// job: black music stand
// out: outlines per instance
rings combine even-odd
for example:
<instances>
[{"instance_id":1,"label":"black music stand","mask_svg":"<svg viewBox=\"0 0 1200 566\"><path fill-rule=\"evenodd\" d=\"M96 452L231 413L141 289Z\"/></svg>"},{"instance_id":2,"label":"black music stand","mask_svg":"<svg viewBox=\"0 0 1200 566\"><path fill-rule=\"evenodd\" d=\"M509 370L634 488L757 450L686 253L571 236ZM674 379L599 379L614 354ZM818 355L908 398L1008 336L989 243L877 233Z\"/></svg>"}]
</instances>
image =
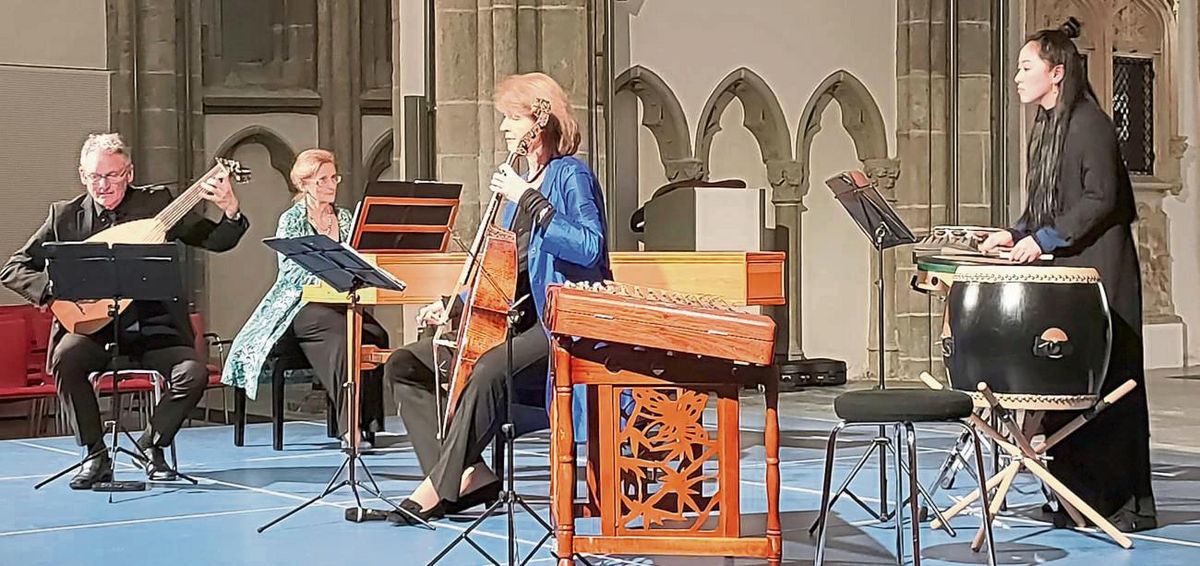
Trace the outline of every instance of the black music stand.
<instances>
[{"instance_id":1,"label":"black music stand","mask_svg":"<svg viewBox=\"0 0 1200 566\"><path fill-rule=\"evenodd\" d=\"M358 291L367 288L378 288L404 292L405 284L388 273L377 268L348 246L334 241L323 234L294 238L269 238L264 240L265 244L299 265L338 291L348 293L350 303L347 312L349 344L357 344L361 327ZM432 530L431 525L384 497L368 467L362 460L360 447L358 351L352 347L347 349L348 372L343 394L346 405L344 410L348 422L346 458L321 493L256 530L260 533L345 486L349 486L355 498L355 507L346 511L346 519L356 521L363 521L369 510L363 507L359 487L401 512ZM370 488L357 478L357 466L362 467L371 484ZM347 478L337 482L343 470L347 470Z\"/></svg>"},{"instance_id":2,"label":"black music stand","mask_svg":"<svg viewBox=\"0 0 1200 566\"><path fill-rule=\"evenodd\" d=\"M874 248L877 262L876 296L877 306L878 358L878 390L886 390L885 313L885 287L884 251L900 245L917 243L917 239L896 213L877 191L874 185L863 172L851 171L839 174L826 180L826 184L833 192L835 197L871 242ZM850 481L874 451L879 449L880 494L887 493L886 464L886 451L892 448L891 440L887 437L885 427L881 426L878 434L840 490L832 496L831 505L844 492L861 507L879 521L886 521L890 517L886 497L880 497L880 508L878 513L871 509L848 488ZM819 518L809 529L810 536L819 525ZM897 456L897 466L904 462Z\"/></svg>"},{"instance_id":3,"label":"black music stand","mask_svg":"<svg viewBox=\"0 0 1200 566\"><path fill-rule=\"evenodd\" d=\"M116 361L120 354L119 302L125 300L179 302L183 287L180 266L179 244L118 244L75 242L52 242L43 244L47 252L47 268L52 294L56 299L75 301L108 301L113 340L106 347L110 354L109 369L112 373L113 389L112 420L106 422L106 433L111 432L112 440L109 449L115 472L118 454L126 454L145 467L148 459L136 441L120 424L121 397L119 387L121 378ZM146 489L146 481L115 481L95 483L93 490L110 492L109 502L114 491L142 491ZM59 472L36 485L36 489L79 467L99 454L89 454L83 461ZM135 452L119 446L120 434L124 434L139 451ZM178 477L195 484L197 480L176 471Z\"/></svg>"},{"instance_id":4,"label":"black music stand","mask_svg":"<svg viewBox=\"0 0 1200 566\"><path fill-rule=\"evenodd\" d=\"M493 565L500 563L470 538L471 534L482 525L485 520L497 514L504 514L507 522L507 566L527 563L553 535L553 529L525 500L515 489L515 463L514 459L516 432L513 420L515 389L515 376L513 370L513 343L516 333L514 325L520 320L519 304L533 296L526 295L514 302L510 301L510 306L506 314L506 377L507 381L505 418L500 427L506 450L505 454L506 460L504 477L499 479L505 484L497 499L490 505L465 529L430 561L429 566L439 562L462 542L467 542ZM527 555L518 562L519 549L516 531L515 518L518 506L523 509L545 529L545 534ZM480 274L487 277L486 271Z\"/></svg>"}]
</instances>

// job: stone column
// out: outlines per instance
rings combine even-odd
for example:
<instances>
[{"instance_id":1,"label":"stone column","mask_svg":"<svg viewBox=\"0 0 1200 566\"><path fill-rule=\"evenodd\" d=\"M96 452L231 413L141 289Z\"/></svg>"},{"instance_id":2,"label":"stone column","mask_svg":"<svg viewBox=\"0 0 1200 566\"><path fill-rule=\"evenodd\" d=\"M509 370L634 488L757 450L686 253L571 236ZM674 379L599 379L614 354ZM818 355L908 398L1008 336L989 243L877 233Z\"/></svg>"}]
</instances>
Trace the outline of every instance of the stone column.
<instances>
[{"instance_id":1,"label":"stone column","mask_svg":"<svg viewBox=\"0 0 1200 566\"><path fill-rule=\"evenodd\" d=\"M199 34L197 20L198 0L106 0L107 26L109 33L109 65L112 70L112 114L110 128L122 134L132 149L136 184L175 183L179 190L187 188L197 174L209 168L203 161L204 146ZM186 295L198 310L204 310L204 255L188 250L184 259L191 288Z\"/></svg>"},{"instance_id":2,"label":"stone column","mask_svg":"<svg viewBox=\"0 0 1200 566\"><path fill-rule=\"evenodd\" d=\"M803 359L803 295L801 271L802 261L802 214L807 210L802 202L808 191L808 177L803 170L804 165L794 160L766 161L769 182L772 188L772 203L776 211L776 232L786 232L778 236L775 248L786 251L786 263L785 267L787 304L779 307L766 307L763 312L777 321L786 320L788 324L777 326L777 340L776 353L791 359Z\"/></svg>"},{"instance_id":3,"label":"stone column","mask_svg":"<svg viewBox=\"0 0 1200 566\"><path fill-rule=\"evenodd\" d=\"M340 205L352 208L359 199L367 181L365 168L362 162L361 119L361 101L360 46L359 39L360 3L337 0L319 0L317 22L317 48L318 68L317 89L322 101L318 117L318 138L320 147L331 150L337 157L339 172L343 177L337 201Z\"/></svg>"},{"instance_id":4,"label":"stone column","mask_svg":"<svg viewBox=\"0 0 1200 566\"><path fill-rule=\"evenodd\" d=\"M465 242L470 242L470 235L478 224L480 212L480 173L481 151L479 145L478 78L483 61L479 29L479 3L474 0L451 0L436 3L435 48L434 60L436 81L436 175L438 179L464 183L456 231ZM485 51L491 52L490 43Z\"/></svg>"},{"instance_id":5,"label":"stone column","mask_svg":"<svg viewBox=\"0 0 1200 566\"><path fill-rule=\"evenodd\" d=\"M586 121L588 55L586 51L586 0L447 0L437 2L435 31L436 117L436 165L438 179L465 184L455 231L467 244L475 232L483 209L491 195L487 187L490 177L507 154L497 127L500 119L492 103L495 84L506 76L520 72L540 71L554 77L566 91L581 127L583 139L587 140Z\"/></svg>"},{"instance_id":6,"label":"stone column","mask_svg":"<svg viewBox=\"0 0 1200 566\"><path fill-rule=\"evenodd\" d=\"M423 61L419 53L408 53L403 48L404 31L401 22L401 0L387 0L391 5L391 18L390 27L391 31L392 71L391 93L392 111L392 136L393 142L391 160L394 179L414 179L412 172L408 171L405 164L406 120L411 119L406 114L402 76L404 66Z\"/></svg>"},{"instance_id":7,"label":"stone column","mask_svg":"<svg viewBox=\"0 0 1200 566\"><path fill-rule=\"evenodd\" d=\"M173 180L186 184L186 175L181 174L181 132L179 115L184 106L181 89L184 79L178 65L178 51L176 19L182 15L177 12L175 2L159 0L137 0L136 59L136 96L138 113L136 135L137 142L133 147L137 179L139 183Z\"/></svg>"},{"instance_id":8,"label":"stone column","mask_svg":"<svg viewBox=\"0 0 1200 566\"><path fill-rule=\"evenodd\" d=\"M987 0L959 0L957 9L958 57L959 80L958 136L948 140L947 57L946 0L901 0L898 4L897 57L897 129L898 157L905 166L896 183L896 206L901 216L919 238L934 226L948 223L950 206L956 206L960 224L990 224L990 200L989 190L990 90L990 6ZM940 302L911 290L909 283L916 270L907 248L897 254L893 285L899 353L896 366L898 375L910 380L921 371L944 372L936 343L941 334L942 310ZM958 160L958 201L951 202L947 144L951 143Z\"/></svg>"},{"instance_id":9,"label":"stone column","mask_svg":"<svg viewBox=\"0 0 1200 566\"><path fill-rule=\"evenodd\" d=\"M946 219L945 199L947 194L944 128L945 124L945 45L944 4L943 0L902 0L898 3L897 56L897 156L906 166L896 181L896 207L901 217L918 237ZM931 331L932 304L928 297L910 291L908 283L915 271L909 253L901 253L895 258L896 270L892 285L896 315L895 325L899 339L898 363L892 366L898 375L912 376L931 368L931 343L935 336Z\"/></svg>"},{"instance_id":10,"label":"stone column","mask_svg":"<svg viewBox=\"0 0 1200 566\"><path fill-rule=\"evenodd\" d=\"M888 370L887 378L899 376L900 330L896 307L897 294L911 292L906 282L903 286L892 288L895 276L887 276L889 288L885 289L884 304L884 319L886 324L884 338L885 365ZM900 175L900 162L896 159L869 159L864 162L864 171L875 184L886 201L894 208L897 204L895 185ZM879 376L878 359L878 307L874 287L871 297L872 304L869 334L869 349L868 372L875 376ZM897 248L884 251L883 268L885 274L897 274ZM870 274L873 286L877 280L879 269L877 259L872 251ZM900 254L908 253L905 248L900 248Z\"/></svg>"},{"instance_id":11,"label":"stone column","mask_svg":"<svg viewBox=\"0 0 1200 566\"><path fill-rule=\"evenodd\" d=\"M992 28L990 0L960 0L958 8L958 40L960 44L958 58L959 81L958 133L954 150L959 159L958 223L964 225L987 226L991 224L991 185L992 167L990 161L991 135L992 75L993 71L990 53Z\"/></svg>"},{"instance_id":12,"label":"stone column","mask_svg":"<svg viewBox=\"0 0 1200 566\"><path fill-rule=\"evenodd\" d=\"M1176 312L1172 291L1172 260L1169 243L1171 231L1169 219L1163 208L1163 201L1168 195L1178 196L1182 189L1182 182L1174 183L1140 183L1135 190L1137 221L1134 225L1141 273L1143 301L1143 325L1181 323L1182 319ZM1182 143L1178 151L1181 157L1187 143Z\"/></svg>"},{"instance_id":13,"label":"stone column","mask_svg":"<svg viewBox=\"0 0 1200 566\"><path fill-rule=\"evenodd\" d=\"M107 0L106 5L108 60L108 67L112 72L110 80L110 130L120 132L128 143L136 148L137 117L137 99L134 89L136 81L134 76L137 34L137 0Z\"/></svg>"}]
</instances>

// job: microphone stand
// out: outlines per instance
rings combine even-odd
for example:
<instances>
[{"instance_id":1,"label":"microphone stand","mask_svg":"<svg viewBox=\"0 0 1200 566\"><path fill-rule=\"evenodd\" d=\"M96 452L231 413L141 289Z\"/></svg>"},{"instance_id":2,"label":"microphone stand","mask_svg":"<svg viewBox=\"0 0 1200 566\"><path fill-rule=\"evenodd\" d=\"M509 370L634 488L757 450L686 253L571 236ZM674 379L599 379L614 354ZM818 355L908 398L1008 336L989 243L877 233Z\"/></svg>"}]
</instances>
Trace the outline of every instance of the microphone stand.
<instances>
[{"instance_id":1,"label":"microphone stand","mask_svg":"<svg viewBox=\"0 0 1200 566\"><path fill-rule=\"evenodd\" d=\"M429 565L436 564L458 545L465 541L493 564L500 564L496 559L471 539L470 535L488 518L500 513L505 514L507 525L507 565L524 564L552 537L553 529L528 503L515 489L515 465L514 458L516 434L513 419L513 400L515 393L513 366L513 341L516 335L515 325L520 319L519 305L531 296L526 295L510 306L507 313L506 352L506 383L505 419L500 428L506 450L506 465L503 479L504 486L497 499L457 537L430 561ZM518 562L519 547L516 535L515 517L519 507L536 520L546 531L544 535L530 552Z\"/></svg>"}]
</instances>

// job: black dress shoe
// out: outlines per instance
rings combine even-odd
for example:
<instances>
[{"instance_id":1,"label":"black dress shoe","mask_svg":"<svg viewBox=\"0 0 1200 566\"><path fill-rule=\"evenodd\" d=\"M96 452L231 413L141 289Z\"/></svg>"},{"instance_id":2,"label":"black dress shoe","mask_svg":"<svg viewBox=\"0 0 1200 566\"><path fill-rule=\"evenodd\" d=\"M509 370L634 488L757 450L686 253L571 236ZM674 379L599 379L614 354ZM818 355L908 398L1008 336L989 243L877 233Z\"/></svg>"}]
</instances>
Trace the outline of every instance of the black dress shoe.
<instances>
[{"instance_id":1,"label":"black dress shoe","mask_svg":"<svg viewBox=\"0 0 1200 566\"><path fill-rule=\"evenodd\" d=\"M72 479L69 485L72 490L90 490L95 483L113 481L113 468L111 459L106 451L101 451L83 464L81 469Z\"/></svg>"},{"instance_id":2,"label":"black dress shoe","mask_svg":"<svg viewBox=\"0 0 1200 566\"><path fill-rule=\"evenodd\" d=\"M410 499L405 498L398 506L409 513L394 510L389 512L387 516L387 521L401 525L419 525L417 521L413 520L413 516L417 517L426 522L433 521L444 517L446 512L441 501L428 510L422 510L421 505Z\"/></svg>"},{"instance_id":3,"label":"black dress shoe","mask_svg":"<svg viewBox=\"0 0 1200 566\"><path fill-rule=\"evenodd\" d=\"M151 446L144 449L144 453L148 459L145 470L150 481L174 481L178 479L177 472L168 465L165 459L163 448L156 446Z\"/></svg>"},{"instance_id":4,"label":"black dress shoe","mask_svg":"<svg viewBox=\"0 0 1200 566\"><path fill-rule=\"evenodd\" d=\"M1106 518L1116 529L1124 533L1134 533L1158 528L1158 524L1155 516L1140 515L1125 509L1121 509ZM1074 521L1066 511L1058 510L1050 513L1051 522L1055 527L1060 529L1074 527ZM1089 525L1093 523L1088 521Z\"/></svg>"},{"instance_id":5,"label":"black dress shoe","mask_svg":"<svg viewBox=\"0 0 1200 566\"><path fill-rule=\"evenodd\" d=\"M460 495L457 501L453 502L447 502L445 505L445 514L455 514L460 513L468 509L481 505L489 506L493 503L498 500L502 485L502 481L498 480L474 490L466 494Z\"/></svg>"},{"instance_id":6,"label":"black dress shoe","mask_svg":"<svg viewBox=\"0 0 1200 566\"><path fill-rule=\"evenodd\" d=\"M1158 526L1156 516L1148 515L1142 515L1126 509L1120 509L1108 517L1108 520L1120 531L1124 533L1135 533L1147 530L1156 529Z\"/></svg>"},{"instance_id":7,"label":"black dress shoe","mask_svg":"<svg viewBox=\"0 0 1200 566\"><path fill-rule=\"evenodd\" d=\"M382 521L388 519L388 511L374 509L360 508L347 508L345 511L345 520L358 523L370 521Z\"/></svg>"}]
</instances>

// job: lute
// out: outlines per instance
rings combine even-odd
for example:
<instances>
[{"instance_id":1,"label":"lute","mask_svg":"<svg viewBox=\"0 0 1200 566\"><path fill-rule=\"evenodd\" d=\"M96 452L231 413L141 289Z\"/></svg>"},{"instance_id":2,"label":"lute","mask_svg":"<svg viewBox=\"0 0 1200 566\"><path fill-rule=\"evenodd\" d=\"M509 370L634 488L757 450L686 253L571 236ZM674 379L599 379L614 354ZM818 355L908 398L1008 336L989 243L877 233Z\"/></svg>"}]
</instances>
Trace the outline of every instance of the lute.
<instances>
[{"instance_id":1,"label":"lute","mask_svg":"<svg viewBox=\"0 0 1200 566\"><path fill-rule=\"evenodd\" d=\"M217 157L215 165L205 173L154 217L126 222L110 227L87 238L85 242L132 244L154 244L165 243L167 234L180 221L202 200L202 188L205 181L215 177L228 176L233 182L242 183L249 181L251 171L236 161ZM51 302L50 309L62 327L74 334L90 335L103 328L112 320L109 314L109 301L79 301L56 300ZM126 299L118 301L118 314L126 309L132 300Z\"/></svg>"}]
</instances>

